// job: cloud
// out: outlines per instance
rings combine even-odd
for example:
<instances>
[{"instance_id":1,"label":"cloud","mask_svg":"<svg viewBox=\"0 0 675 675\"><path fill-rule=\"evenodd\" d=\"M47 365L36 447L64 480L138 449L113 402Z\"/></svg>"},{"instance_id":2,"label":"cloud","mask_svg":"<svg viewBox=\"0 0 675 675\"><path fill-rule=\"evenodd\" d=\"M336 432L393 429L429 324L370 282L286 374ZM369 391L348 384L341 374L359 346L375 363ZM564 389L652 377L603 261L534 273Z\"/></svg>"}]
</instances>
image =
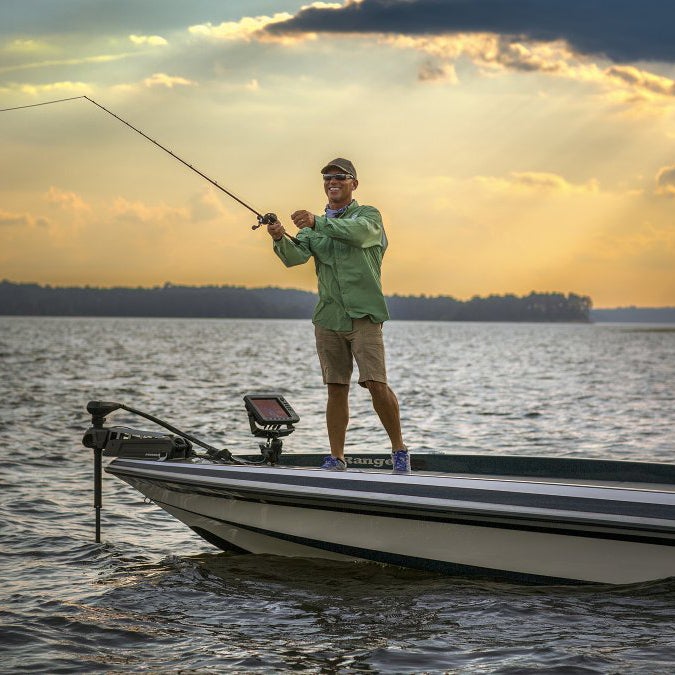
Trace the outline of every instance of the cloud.
<instances>
[{"instance_id":1,"label":"cloud","mask_svg":"<svg viewBox=\"0 0 675 675\"><path fill-rule=\"evenodd\" d=\"M112 62L125 59L131 56L137 56L136 54L126 53L118 54L105 54L83 57L64 59L55 59L16 64L0 67L0 73L6 73L15 71L55 67L68 66L79 66L87 64L99 64Z\"/></svg>"},{"instance_id":2,"label":"cloud","mask_svg":"<svg viewBox=\"0 0 675 675\"><path fill-rule=\"evenodd\" d=\"M112 91L124 93L132 92L136 92L142 89L154 89L158 88L173 89L176 87L183 87L198 86L197 82L188 79L181 76L174 76L164 73L155 73L139 82L117 84L111 87Z\"/></svg>"},{"instance_id":3,"label":"cloud","mask_svg":"<svg viewBox=\"0 0 675 675\"><path fill-rule=\"evenodd\" d=\"M0 93L7 94L14 94L19 93L37 97L44 94L75 94L79 95L84 94L91 93L91 88L87 83L81 82L61 81L37 85L13 83L6 87L0 87Z\"/></svg>"},{"instance_id":4,"label":"cloud","mask_svg":"<svg viewBox=\"0 0 675 675\"><path fill-rule=\"evenodd\" d=\"M196 85L196 82L179 76L173 76L163 73L154 73L153 75L143 80L143 86L150 88L160 86L165 87L170 89L176 86L192 86Z\"/></svg>"},{"instance_id":5,"label":"cloud","mask_svg":"<svg viewBox=\"0 0 675 675\"><path fill-rule=\"evenodd\" d=\"M365 34L381 33L417 36L448 35L463 33L490 33L541 42L564 40L579 52L603 55L616 62L643 60L675 62L675 41L669 28L675 23L675 4L661 0L613 0L609 2L594 0L549 0L537 2L530 0L363 0L359 2L348 2L339 8L305 7L292 18L264 27L271 34L307 32Z\"/></svg>"},{"instance_id":6,"label":"cloud","mask_svg":"<svg viewBox=\"0 0 675 675\"><path fill-rule=\"evenodd\" d=\"M662 167L658 172L656 178L656 194L668 197L675 197L675 164Z\"/></svg>"},{"instance_id":7,"label":"cloud","mask_svg":"<svg viewBox=\"0 0 675 675\"><path fill-rule=\"evenodd\" d=\"M341 33L352 35L379 36L380 41L400 49L411 49L422 52L428 57L419 68L418 79L422 82L458 83L456 62L463 58L471 61L484 77L506 71L543 74L599 87L610 104L629 105L635 112L657 112L669 106L675 96L675 79L649 72L639 66L598 61L598 53L617 59L619 54L606 50L585 48L582 39L575 39L574 21L566 15L568 5L572 18L576 16L584 32L593 22L593 11L598 14L597 23L621 32L621 41L637 40L632 25L636 20L624 0L619 0L606 6L591 0L553 0L533 4L524 0L509 0L508 18L504 16L505 0L410 0L404 2L389 0L364 0L333 8L306 7L290 20L265 25L263 35L317 37L318 32ZM641 14L640 27L649 26L655 33L661 31L656 15ZM566 29L544 31L533 28L537 21L555 23L554 18ZM538 19L532 7L545 5L553 11ZM660 12L664 21L670 13L675 20L675 4L671 11L659 3ZM675 41L667 41L672 48L672 59L675 63ZM593 25L592 31L602 35L602 30ZM607 14L604 24L599 18L603 11Z\"/></svg>"},{"instance_id":8,"label":"cloud","mask_svg":"<svg viewBox=\"0 0 675 675\"><path fill-rule=\"evenodd\" d=\"M413 49L428 54L438 69L440 62L454 62L463 57L472 61L484 75L488 76L505 71L528 73L537 73L601 87L611 103L630 104L650 103L652 109L658 109L654 104L667 102L675 97L675 81L667 77L654 74L634 66L618 65L603 67L583 55L573 52L565 41L523 43L492 34L481 33L449 36L384 36L384 42L400 49ZM420 80L425 80L424 67L420 72Z\"/></svg>"},{"instance_id":9,"label":"cloud","mask_svg":"<svg viewBox=\"0 0 675 675\"><path fill-rule=\"evenodd\" d=\"M45 227L49 224L48 220L42 217L36 217L30 214L26 213L19 214L0 210L0 228L8 227Z\"/></svg>"},{"instance_id":10,"label":"cloud","mask_svg":"<svg viewBox=\"0 0 675 675\"><path fill-rule=\"evenodd\" d=\"M459 81L453 64L445 63L440 63L431 59L427 59L420 67L418 75L419 80L427 82L436 82L440 81L455 84Z\"/></svg>"},{"instance_id":11,"label":"cloud","mask_svg":"<svg viewBox=\"0 0 675 675\"><path fill-rule=\"evenodd\" d=\"M244 17L238 21L229 21L214 25L210 22L189 26L189 33L195 36L222 41L247 41L263 39L272 35L265 30L277 24L287 25L294 20L293 15L287 12L278 12L271 16L262 15L253 17ZM320 2L315 2L301 8L300 13L312 9L320 11L331 11L343 8L341 3ZM314 39L316 35L303 33L300 37L289 37L283 32L274 33L275 42L290 43L305 39Z\"/></svg>"},{"instance_id":12,"label":"cloud","mask_svg":"<svg viewBox=\"0 0 675 675\"><path fill-rule=\"evenodd\" d=\"M195 36L218 40L242 40L247 41L252 39L262 30L273 24L281 22L287 22L293 18L291 14L284 12L275 14L272 16L245 17L238 21L234 21L224 22L214 26L211 22L200 24L189 26L189 33Z\"/></svg>"},{"instance_id":13,"label":"cloud","mask_svg":"<svg viewBox=\"0 0 675 675\"><path fill-rule=\"evenodd\" d=\"M110 208L111 215L116 220L132 224L174 225L184 223L189 220L189 214L188 210L184 208L168 206L163 204L157 205L150 205L140 202L133 202L121 197L116 199Z\"/></svg>"},{"instance_id":14,"label":"cloud","mask_svg":"<svg viewBox=\"0 0 675 675\"><path fill-rule=\"evenodd\" d=\"M33 39L25 38L18 38L11 41L2 48L2 51L7 53L22 54L20 55L50 52L54 50L48 43Z\"/></svg>"},{"instance_id":15,"label":"cloud","mask_svg":"<svg viewBox=\"0 0 675 675\"><path fill-rule=\"evenodd\" d=\"M664 96L675 96L675 81L669 78L644 71L632 66L612 66L605 71L605 75L610 79L626 84L635 89Z\"/></svg>"},{"instance_id":16,"label":"cloud","mask_svg":"<svg viewBox=\"0 0 675 675\"><path fill-rule=\"evenodd\" d=\"M131 34L128 39L134 44L140 46L148 45L151 46L164 46L168 45L168 41L164 38L160 36L156 35L139 35Z\"/></svg>"},{"instance_id":17,"label":"cloud","mask_svg":"<svg viewBox=\"0 0 675 675\"><path fill-rule=\"evenodd\" d=\"M65 210L81 214L91 212L91 208L80 195L73 192L64 191L52 185L46 195L46 200L50 203L58 206Z\"/></svg>"},{"instance_id":18,"label":"cloud","mask_svg":"<svg viewBox=\"0 0 675 675\"><path fill-rule=\"evenodd\" d=\"M213 190L207 187L189 200L189 207L190 219L194 222L207 221L217 219L224 219L228 217L228 212L218 197Z\"/></svg>"},{"instance_id":19,"label":"cloud","mask_svg":"<svg viewBox=\"0 0 675 675\"><path fill-rule=\"evenodd\" d=\"M509 173L506 177L484 176L475 176L473 181L491 191L502 192L512 194L527 194L538 193L551 194L555 193L564 194L579 194L596 193L600 190L597 181L593 179L585 183L577 184L571 183L558 174L545 172L514 172Z\"/></svg>"}]
</instances>

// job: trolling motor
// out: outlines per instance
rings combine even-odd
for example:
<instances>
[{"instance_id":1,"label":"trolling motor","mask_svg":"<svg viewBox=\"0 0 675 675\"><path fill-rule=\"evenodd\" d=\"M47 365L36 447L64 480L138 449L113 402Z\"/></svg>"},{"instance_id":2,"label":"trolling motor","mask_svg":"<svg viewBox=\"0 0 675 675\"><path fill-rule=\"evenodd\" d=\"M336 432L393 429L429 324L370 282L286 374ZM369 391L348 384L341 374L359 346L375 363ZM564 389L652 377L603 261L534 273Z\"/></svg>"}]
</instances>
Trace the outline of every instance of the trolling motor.
<instances>
[{"instance_id":1,"label":"trolling motor","mask_svg":"<svg viewBox=\"0 0 675 675\"><path fill-rule=\"evenodd\" d=\"M164 460L169 459L185 459L195 454L190 443L190 436L152 416L116 402L90 401L87 405L87 411L92 415L92 426L86 431L82 441L84 446L94 450L94 499L96 530L95 542L100 543L100 520L102 505L102 455L123 456L138 459ZM119 409L123 409L147 418L179 434L175 436L149 431L142 431L124 427L105 427L106 416ZM206 446L216 453L228 452ZM206 445L195 439L200 445Z\"/></svg>"}]
</instances>

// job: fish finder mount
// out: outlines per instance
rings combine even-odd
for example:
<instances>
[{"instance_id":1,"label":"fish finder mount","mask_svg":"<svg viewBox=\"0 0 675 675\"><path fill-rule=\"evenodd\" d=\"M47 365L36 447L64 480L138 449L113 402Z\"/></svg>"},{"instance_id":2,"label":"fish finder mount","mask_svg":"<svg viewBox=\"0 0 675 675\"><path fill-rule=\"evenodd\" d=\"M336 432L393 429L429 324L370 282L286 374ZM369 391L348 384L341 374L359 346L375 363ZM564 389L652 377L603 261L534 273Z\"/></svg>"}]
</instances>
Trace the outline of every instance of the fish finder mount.
<instances>
[{"instance_id":1,"label":"fish finder mount","mask_svg":"<svg viewBox=\"0 0 675 675\"><path fill-rule=\"evenodd\" d=\"M294 425L300 418L283 396L274 392L249 393L243 397L248 416L251 432L255 437L266 438L265 442L259 444L264 461L274 465L278 463L282 450L283 443L281 438L289 435L295 430Z\"/></svg>"}]
</instances>

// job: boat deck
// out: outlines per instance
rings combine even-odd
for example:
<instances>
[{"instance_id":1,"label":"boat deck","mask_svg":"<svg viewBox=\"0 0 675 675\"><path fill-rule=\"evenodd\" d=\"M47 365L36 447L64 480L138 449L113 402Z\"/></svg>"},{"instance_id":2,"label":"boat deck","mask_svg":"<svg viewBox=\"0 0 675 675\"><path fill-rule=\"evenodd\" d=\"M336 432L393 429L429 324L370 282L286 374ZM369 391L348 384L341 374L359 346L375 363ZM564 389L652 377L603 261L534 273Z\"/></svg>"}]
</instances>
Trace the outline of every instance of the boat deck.
<instances>
[{"instance_id":1,"label":"boat deck","mask_svg":"<svg viewBox=\"0 0 675 675\"><path fill-rule=\"evenodd\" d=\"M675 493L675 465L614 460L606 460L517 456L418 453L410 455L414 475L471 479L607 487ZM391 473L390 456L386 454L347 454L348 473ZM325 454L309 453L287 453L282 456L278 467L303 470L318 469ZM246 461L256 462L261 458L256 455L239 456Z\"/></svg>"},{"instance_id":2,"label":"boat deck","mask_svg":"<svg viewBox=\"0 0 675 675\"><path fill-rule=\"evenodd\" d=\"M648 490L675 493L675 484L671 483L642 482L632 481L608 480L575 478L547 477L532 478L532 476L493 474L483 474L436 471L426 470L428 471L415 471L413 475L481 480L491 480L503 482L519 482L587 486L642 490ZM349 473L366 473L391 474L391 469L374 469L350 468ZM289 465L283 468L294 469L311 470L312 467L295 466ZM317 471L322 469L316 468Z\"/></svg>"}]
</instances>

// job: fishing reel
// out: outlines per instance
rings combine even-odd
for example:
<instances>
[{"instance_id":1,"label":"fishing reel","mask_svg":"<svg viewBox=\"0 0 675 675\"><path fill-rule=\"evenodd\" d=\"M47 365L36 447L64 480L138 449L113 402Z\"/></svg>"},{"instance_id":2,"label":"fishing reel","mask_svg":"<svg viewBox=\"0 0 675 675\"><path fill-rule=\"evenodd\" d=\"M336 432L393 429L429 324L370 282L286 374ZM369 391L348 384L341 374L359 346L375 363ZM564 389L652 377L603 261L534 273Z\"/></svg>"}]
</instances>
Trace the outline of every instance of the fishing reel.
<instances>
[{"instance_id":1,"label":"fishing reel","mask_svg":"<svg viewBox=\"0 0 675 675\"><path fill-rule=\"evenodd\" d=\"M267 225L275 222L278 220L276 214L270 212L262 216L258 214L257 218L258 224L252 226L252 230L256 230L263 225Z\"/></svg>"},{"instance_id":2,"label":"fishing reel","mask_svg":"<svg viewBox=\"0 0 675 675\"><path fill-rule=\"evenodd\" d=\"M267 225L276 222L278 219L276 214L270 212L263 215L258 214L257 218L258 224L252 226L252 230L255 230L259 228L263 225ZM284 235L291 241L295 244L300 244L299 240L288 233L284 231Z\"/></svg>"}]
</instances>

